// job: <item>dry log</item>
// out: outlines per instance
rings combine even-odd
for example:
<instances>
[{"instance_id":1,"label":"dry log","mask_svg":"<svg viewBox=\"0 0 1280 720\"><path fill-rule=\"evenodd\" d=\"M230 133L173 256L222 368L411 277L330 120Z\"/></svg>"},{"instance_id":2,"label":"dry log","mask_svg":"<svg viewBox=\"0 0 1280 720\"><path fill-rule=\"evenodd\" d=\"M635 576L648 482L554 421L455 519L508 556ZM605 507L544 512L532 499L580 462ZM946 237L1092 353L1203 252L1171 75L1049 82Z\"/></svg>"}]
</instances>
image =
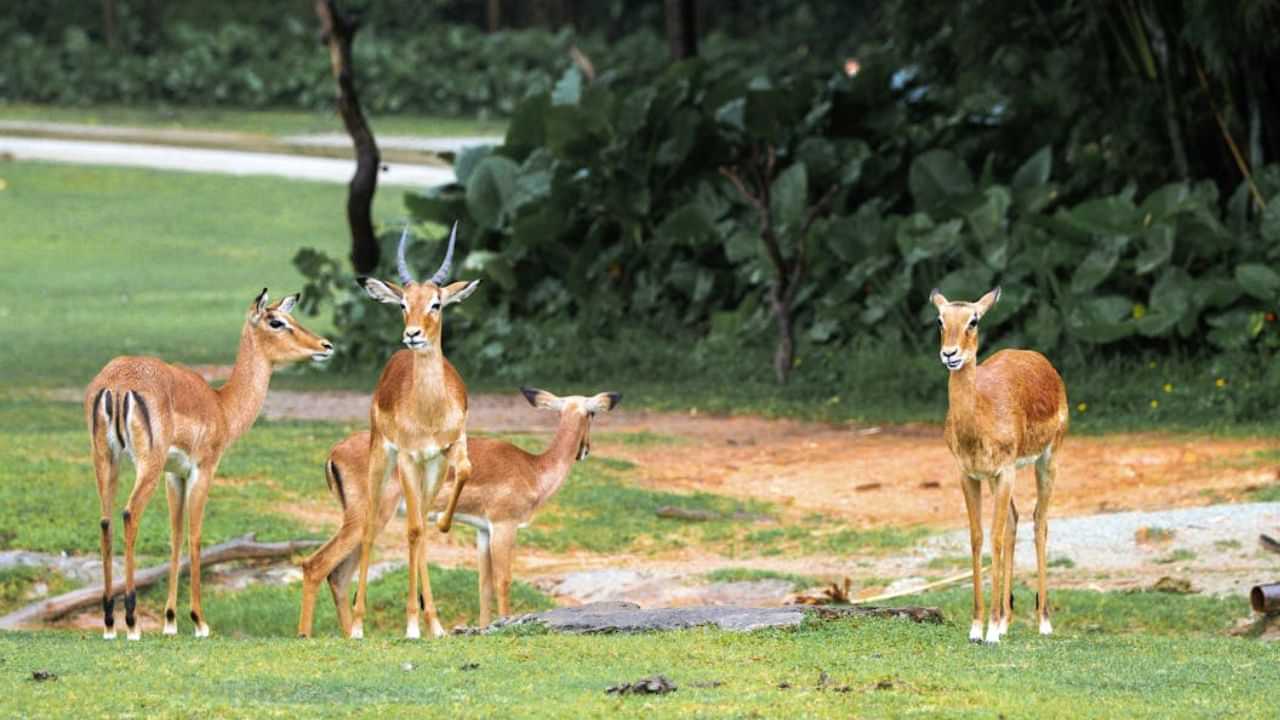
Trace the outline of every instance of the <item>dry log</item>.
<instances>
[{"instance_id":1,"label":"dry log","mask_svg":"<svg viewBox=\"0 0 1280 720\"><path fill-rule=\"evenodd\" d=\"M712 511L697 509L692 509L676 506L669 505L660 507L654 512L659 518L672 519L695 522L702 522L718 520L722 518L720 514Z\"/></svg>"},{"instance_id":2,"label":"dry log","mask_svg":"<svg viewBox=\"0 0 1280 720\"><path fill-rule=\"evenodd\" d=\"M102 604L102 589L100 585L93 585L33 603L0 618L0 629L11 630L59 618L78 610ZM270 543L257 543L254 533L246 535L209 548L202 553L202 567L237 560L272 559L289 556L300 551L320 546L321 542L313 540L298 540ZM162 564L135 572L136 589L141 589L157 583L168 576L168 561ZM190 559L184 555L179 564L179 574L188 572ZM122 580L113 587L114 595L123 597L125 586Z\"/></svg>"},{"instance_id":3,"label":"dry log","mask_svg":"<svg viewBox=\"0 0 1280 720\"><path fill-rule=\"evenodd\" d=\"M1276 553L1280 553L1280 541L1277 540L1265 534L1260 534L1259 540L1262 548Z\"/></svg>"}]
</instances>

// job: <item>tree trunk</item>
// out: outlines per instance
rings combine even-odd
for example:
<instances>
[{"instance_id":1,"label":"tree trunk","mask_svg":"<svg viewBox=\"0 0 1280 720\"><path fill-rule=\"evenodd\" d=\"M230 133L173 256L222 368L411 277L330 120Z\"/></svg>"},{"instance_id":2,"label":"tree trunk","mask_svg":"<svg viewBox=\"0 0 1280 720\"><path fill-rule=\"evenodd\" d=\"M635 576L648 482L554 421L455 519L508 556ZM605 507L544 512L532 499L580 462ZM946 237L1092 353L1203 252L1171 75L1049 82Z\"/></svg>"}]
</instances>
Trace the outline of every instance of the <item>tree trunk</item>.
<instances>
[{"instance_id":1,"label":"tree trunk","mask_svg":"<svg viewBox=\"0 0 1280 720\"><path fill-rule=\"evenodd\" d=\"M314 8L322 27L322 41L328 46L332 70L337 86L337 109L353 142L356 158L356 170L348 186L347 215L352 240L351 261L356 274L368 274L377 270L380 254L380 249L372 227L371 208L380 166L380 154L372 132L361 109L356 89L351 54L352 41L358 28L357 22L339 11L334 0L315 0Z\"/></svg>"},{"instance_id":2,"label":"tree trunk","mask_svg":"<svg viewBox=\"0 0 1280 720\"><path fill-rule=\"evenodd\" d=\"M502 17L502 4L501 0L487 0L486 9L487 31L492 34L499 31L501 27Z\"/></svg>"},{"instance_id":3,"label":"tree trunk","mask_svg":"<svg viewBox=\"0 0 1280 720\"><path fill-rule=\"evenodd\" d=\"M103 20L103 32L105 43L108 49L113 52L118 49L119 43L117 30L116 7L115 0L102 0Z\"/></svg>"},{"instance_id":4,"label":"tree trunk","mask_svg":"<svg viewBox=\"0 0 1280 720\"><path fill-rule=\"evenodd\" d=\"M697 56L697 21L696 0L664 0L666 33L672 59L681 60Z\"/></svg>"},{"instance_id":5,"label":"tree trunk","mask_svg":"<svg viewBox=\"0 0 1280 720\"><path fill-rule=\"evenodd\" d=\"M786 384L794 364L794 321L792 315L792 309L787 298L789 294L781 285L781 279L771 288L770 299L771 305L777 325L778 338L774 359L774 367L776 376L780 384Z\"/></svg>"}]
</instances>

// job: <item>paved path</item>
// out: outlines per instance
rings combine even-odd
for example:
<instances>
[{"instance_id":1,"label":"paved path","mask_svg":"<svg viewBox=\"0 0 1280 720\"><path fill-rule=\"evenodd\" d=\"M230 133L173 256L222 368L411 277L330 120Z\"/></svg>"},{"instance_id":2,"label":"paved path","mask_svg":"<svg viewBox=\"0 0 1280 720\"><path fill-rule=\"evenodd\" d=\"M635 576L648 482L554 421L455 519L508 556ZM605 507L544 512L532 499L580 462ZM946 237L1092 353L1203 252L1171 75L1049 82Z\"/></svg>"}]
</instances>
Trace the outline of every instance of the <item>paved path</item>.
<instances>
[{"instance_id":1,"label":"paved path","mask_svg":"<svg viewBox=\"0 0 1280 720\"><path fill-rule=\"evenodd\" d=\"M295 155L192 148L168 145L154 145L78 140L44 139L0 136L0 155L8 154L19 160L35 160L92 165L107 165L240 175L270 175L302 180L348 183L354 171L354 160L308 157ZM434 166L384 162L379 185L411 186L422 188L454 182L453 169Z\"/></svg>"},{"instance_id":2,"label":"paved path","mask_svg":"<svg viewBox=\"0 0 1280 720\"><path fill-rule=\"evenodd\" d=\"M456 153L469 146L484 145L501 145L504 139L502 136L478 136L432 137L388 135L378 135L376 139L380 148L419 151L435 153ZM325 133L287 136L280 138L286 144L308 147L351 148L352 142L348 135L337 133Z\"/></svg>"}]
</instances>

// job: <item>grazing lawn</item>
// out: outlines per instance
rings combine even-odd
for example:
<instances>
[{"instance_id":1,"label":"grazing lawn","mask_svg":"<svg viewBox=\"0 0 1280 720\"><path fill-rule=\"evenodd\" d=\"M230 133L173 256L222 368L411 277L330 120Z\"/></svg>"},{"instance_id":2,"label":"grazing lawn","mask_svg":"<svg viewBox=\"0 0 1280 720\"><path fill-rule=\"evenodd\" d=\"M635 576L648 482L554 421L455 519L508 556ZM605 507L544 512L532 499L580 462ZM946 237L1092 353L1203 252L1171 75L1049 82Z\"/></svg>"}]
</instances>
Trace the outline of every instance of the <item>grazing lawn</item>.
<instances>
[{"instance_id":1,"label":"grazing lawn","mask_svg":"<svg viewBox=\"0 0 1280 720\"><path fill-rule=\"evenodd\" d=\"M1072 605L1087 606L1094 592L1058 593L1060 634L1044 640L1018 622L1004 644L994 649L965 642L964 616L949 614L945 625L918 625L903 621L863 619L808 623L798 629L737 634L708 630L629 636L562 636L515 630L492 636L413 642L396 639L392 629L363 640L230 639L216 634L211 640L146 636L142 643L104 642L92 631L0 635L0 715L91 716L129 714L242 716L264 714L304 717L432 715L454 717L677 717L697 714L736 717L928 716L933 717L1160 717L1183 716L1260 717L1273 715L1280 647L1187 631L1183 612L1134 626L1120 625L1146 615L1111 606L1117 632L1095 633L1076 627ZM661 673L680 688L663 696L606 695L607 687ZM1113 605L1146 608L1150 598L1117 595ZM1209 600L1203 616L1224 616L1226 602ZM1200 605L1207 601L1170 595L1171 605ZM36 670L55 674L57 679L32 680Z\"/></svg>"},{"instance_id":2,"label":"grazing lawn","mask_svg":"<svg viewBox=\"0 0 1280 720\"><path fill-rule=\"evenodd\" d=\"M24 103L0 103L0 121L51 122L167 129L227 131L277 136L313 133L345 133L337 113L288 110L264 111L212 108L108 106L78 107L39 105ZM457 118L441 118L390 115L369 118L376 133L391 135L410 135L428 137L447 136L502 135L507 127L503 121L485 121Z\"/></svg>"}]
</instances>

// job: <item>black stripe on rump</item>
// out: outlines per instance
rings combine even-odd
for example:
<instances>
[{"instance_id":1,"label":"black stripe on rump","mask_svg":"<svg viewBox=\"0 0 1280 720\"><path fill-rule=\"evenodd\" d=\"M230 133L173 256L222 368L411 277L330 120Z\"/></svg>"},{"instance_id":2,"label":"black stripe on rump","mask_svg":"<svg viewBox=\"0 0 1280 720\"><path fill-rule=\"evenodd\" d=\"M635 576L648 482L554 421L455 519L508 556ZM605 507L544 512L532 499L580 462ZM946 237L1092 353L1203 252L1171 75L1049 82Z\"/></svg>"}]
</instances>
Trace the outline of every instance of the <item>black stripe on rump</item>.
<instances>
[{"instance_id":1,"label":"black stripe on rump","mask_svg":"<svg viewBox=\"0 0 1280 720\"><path fill-rule=\"evenodd\" d=\"M147 435L149 449L154 445L150 415L148 407L142 396L138 392L129 391L135 401L142 416Z\"/></svg>"}]
</instances>

